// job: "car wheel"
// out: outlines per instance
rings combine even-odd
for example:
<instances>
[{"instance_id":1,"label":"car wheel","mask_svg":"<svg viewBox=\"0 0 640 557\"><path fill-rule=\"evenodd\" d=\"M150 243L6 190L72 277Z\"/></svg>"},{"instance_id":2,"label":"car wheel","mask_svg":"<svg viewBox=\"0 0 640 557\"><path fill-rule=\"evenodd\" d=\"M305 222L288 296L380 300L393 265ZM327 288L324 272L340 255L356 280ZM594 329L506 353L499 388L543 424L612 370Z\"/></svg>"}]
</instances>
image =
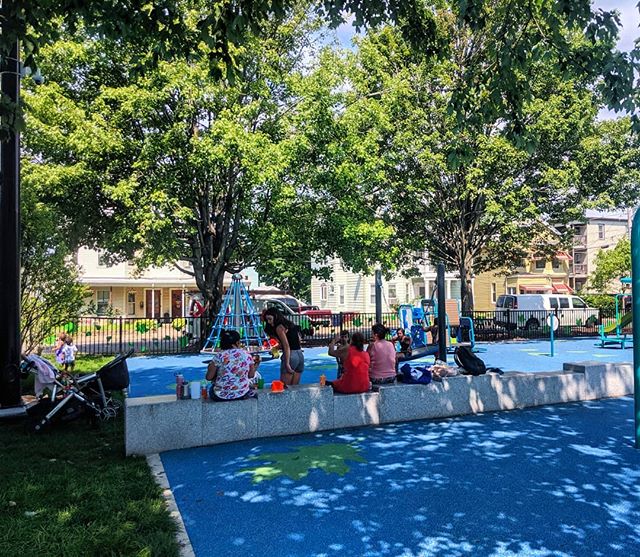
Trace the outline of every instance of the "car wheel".
<instances>
[{"instance_id":1,"label":"car wheel","mask_svg":"<svg viewBox=\"0 0 640 557\"><path fill-rule=\"evenodd\" d=\"M597 317L593 316L592 316L587 319L586 324L587 327L595 327L599 324L599 320Z\"/></svg>"},{"instance_id":2,"label":"car wheel","mask_svg":"<svg viewBox=\"0 0 640 557\"><path fill-rule=\"evenodd\" d=\"M526 323L525 326L525 330L529 331L533 331L537 330L540 326L540 324L538 320L534 318L530 318Z\"/></svg>"}]
</instances>

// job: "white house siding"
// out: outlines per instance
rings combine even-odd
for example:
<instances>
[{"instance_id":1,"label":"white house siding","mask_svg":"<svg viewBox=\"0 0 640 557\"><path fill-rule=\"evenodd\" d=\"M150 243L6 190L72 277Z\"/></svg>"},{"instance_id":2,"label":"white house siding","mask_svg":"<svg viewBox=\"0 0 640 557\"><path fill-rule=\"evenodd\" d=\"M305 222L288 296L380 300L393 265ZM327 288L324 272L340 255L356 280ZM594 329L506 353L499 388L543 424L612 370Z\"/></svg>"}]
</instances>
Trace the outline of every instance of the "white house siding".
<instances>
[{"instance_id":1,"label":"white house siding","mask_svg":"<svg viewBox=\"0 0 640 557\"><path fill-rule=\"evenodd\" d=\"M329 263L333 268L331 280L313 278L311 285L311 303L323 309L329 309L334 312L348 312L353 311L365 313L375 313L375 303L372 293L375 286L375 279L373 275L356 274L345 270L339 260L334 260ZM394 306L407 303L416 305L423 297L430 297L431 291L435 284L436 270L426 264L419 267L420 276L407 278L399 274L383 280L382 312L389 312L394 311ZM447 297L460 298L460 291L459 280L451 272L445 275ZM390 287L395 287L396 295L395 299L390 298ZM344 302L340 297L341 286L344 288Z\"/></svg>"}]
</instances>

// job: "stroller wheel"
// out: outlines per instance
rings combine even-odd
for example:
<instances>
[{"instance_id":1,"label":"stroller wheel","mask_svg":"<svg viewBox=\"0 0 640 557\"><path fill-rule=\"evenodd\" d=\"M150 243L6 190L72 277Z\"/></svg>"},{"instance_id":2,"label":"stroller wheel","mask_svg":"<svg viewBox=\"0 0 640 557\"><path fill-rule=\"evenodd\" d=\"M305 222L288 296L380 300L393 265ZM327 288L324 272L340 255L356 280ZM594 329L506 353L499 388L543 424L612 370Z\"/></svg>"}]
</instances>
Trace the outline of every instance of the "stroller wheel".
<instances>
[{"instance_id":1,"label":"stroller wheel","mask_svg":"<svg viewBox=\"0 0 640 557\"><path fill-rule=\"evenodd\" d=\"M25 425L26 430L31 433L41 434L50 432L52 428L52 422L43 417L34 417L29 419L28 419Z\"/></svg>"}]
</instances>

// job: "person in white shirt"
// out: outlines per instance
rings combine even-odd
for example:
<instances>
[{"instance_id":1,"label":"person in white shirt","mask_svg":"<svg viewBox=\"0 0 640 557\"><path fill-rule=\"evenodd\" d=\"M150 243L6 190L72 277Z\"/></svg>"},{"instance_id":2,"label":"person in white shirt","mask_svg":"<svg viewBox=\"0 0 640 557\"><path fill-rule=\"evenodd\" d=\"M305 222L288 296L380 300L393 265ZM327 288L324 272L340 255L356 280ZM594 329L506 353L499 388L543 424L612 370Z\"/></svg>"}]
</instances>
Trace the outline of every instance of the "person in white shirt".
<instances>
[{"instance_id":1,"label":"person in white shirt","mask_svg":"<svg viewBox=\"0 0 640 557\"><path fill-rule=\"evenodd\" d=\"M75 354L78 350L76 346L73 343L73 337L67 336L65 344L62 348L63 364L65 373L68 371L73 372L75 365Z\"/></svg>"}]
</instances>

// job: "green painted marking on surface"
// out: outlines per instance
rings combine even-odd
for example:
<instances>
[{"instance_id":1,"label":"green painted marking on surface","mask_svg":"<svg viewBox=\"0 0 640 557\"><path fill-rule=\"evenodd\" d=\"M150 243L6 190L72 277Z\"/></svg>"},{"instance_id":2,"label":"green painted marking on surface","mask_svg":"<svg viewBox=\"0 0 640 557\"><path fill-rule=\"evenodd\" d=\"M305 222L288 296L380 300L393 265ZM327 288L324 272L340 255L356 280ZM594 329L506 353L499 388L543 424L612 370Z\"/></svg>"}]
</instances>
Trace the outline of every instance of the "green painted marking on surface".
<instances>
[{"instance_id":1,"label":"green painted marking on surface","mask_svg":"<svg viewBox=\"0 0 640 557\"><path fill-rule=\"evenodd\" d=\"M298 480L308 475L309 471L314 468L320 469L327 473L335 473L343 477L350 469L345 461L362 462L367 462L359 453L359 449L349 444L327 444L302 447L293 452L267 454L250 456L249 459L267 462L254 467L240 469L239 474L252 474L252 480L254 484L266 480L272 480L282 476L285 476L293 480Z\"/></svg>"}]
</instances>

